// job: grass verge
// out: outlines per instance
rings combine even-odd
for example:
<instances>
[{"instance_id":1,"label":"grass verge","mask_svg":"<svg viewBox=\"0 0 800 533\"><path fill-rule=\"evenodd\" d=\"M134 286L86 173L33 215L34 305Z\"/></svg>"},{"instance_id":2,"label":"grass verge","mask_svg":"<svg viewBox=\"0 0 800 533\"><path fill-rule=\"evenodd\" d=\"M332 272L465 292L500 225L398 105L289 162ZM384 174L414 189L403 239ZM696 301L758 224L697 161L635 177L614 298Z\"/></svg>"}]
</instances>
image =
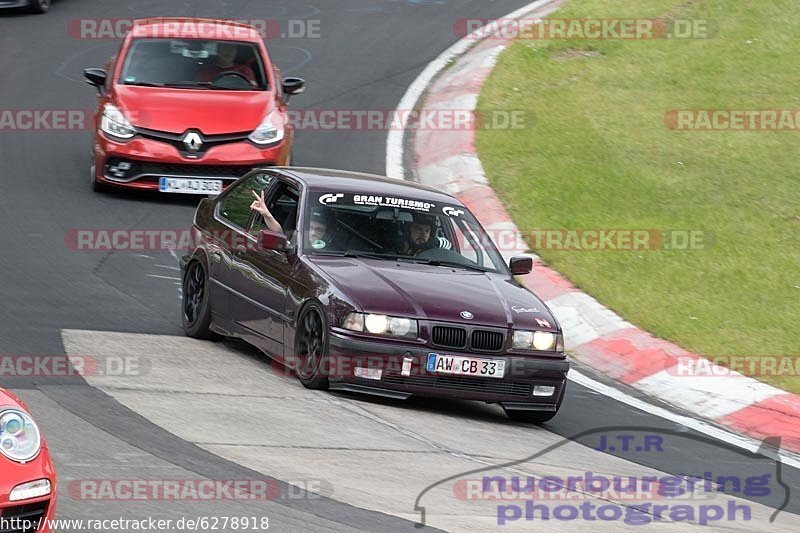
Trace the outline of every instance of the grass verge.
<instances>
[{"instance_id":1,"label":"grass verge","mask_svg":"<svg viewBox=\"0 0 800 533\"><path fill-rule=\"evenodd\" d=\"M628 320L695 353L709 355L800 356L800 174L797 161L800 131L680 131L667 127L665 117L670 110L800 110L800 67L794 35L800 23L800 5L796 1L722 0L573 0L551 18L670 17L711 21L712 35L706 39L608 40L517 40L503 55L479 98L479 110L527 110L536 114L535 126L513 131L481 130L477 139L479 154L492 184L520 229L629 229L701 231L705 237L702 249L641 251L572 251L544 248L536 250L546 262ZM792 372L756 376L792 392L800 392L800 378Z\"/></svg>"}]
</instances>

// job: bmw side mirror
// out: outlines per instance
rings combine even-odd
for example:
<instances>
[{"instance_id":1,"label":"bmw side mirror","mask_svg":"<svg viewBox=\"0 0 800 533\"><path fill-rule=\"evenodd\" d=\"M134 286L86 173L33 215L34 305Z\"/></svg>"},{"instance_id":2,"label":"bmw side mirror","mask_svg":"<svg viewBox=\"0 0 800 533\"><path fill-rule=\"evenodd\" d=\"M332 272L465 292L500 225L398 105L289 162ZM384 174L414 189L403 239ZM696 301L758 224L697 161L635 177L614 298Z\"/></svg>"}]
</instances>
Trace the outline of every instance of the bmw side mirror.
<instances>
[{"instance_id":1,"label":"bmw side mirror","mask_svg":"<svg viewBox=\"0 0 800 533\"><path fill-rule=\"evenodd\" d=\"M83 72L86 83L93 86L97 89L99 95L102 96L105 94L105 87L107 80L107 74L105 70L100 68L86 68Z\"/></svg>"},{"instance_id":2,"label":"bmw side mirror","mask_svg":"<svg viewBox=\"0 0 800 533\"><path fill-rule=\"evenodd\" d=\"M283 91L286 96L286 101L291 96L300 94L305 91L305 80L295 77L288 77L283 79L282 85Z\"/></svg>"},{"instance_id":3,"label":"bmw side mirror","mask_svg":"<svg viewBox=\"0 0 800 533\"><path fill-rule=\"evenodd\" d=\"M275 232L268 230L261 230L259 238L259 244L261 249L266 251L270 250L283 251L287 250L288 241L287 237L283 233Z\"/></svg>"},{"instance_id":4,"label":"bmw side mirror","mask_svg":"<svg viewBox=\"0 0 800 533\"><path fill-rule=\"evenodd\" d=\"M512 275L524 275L528 274L532 271L533 267L533 261L531 257L517 256L510 259L509 265Z\"/></svg>"}]
</instances>

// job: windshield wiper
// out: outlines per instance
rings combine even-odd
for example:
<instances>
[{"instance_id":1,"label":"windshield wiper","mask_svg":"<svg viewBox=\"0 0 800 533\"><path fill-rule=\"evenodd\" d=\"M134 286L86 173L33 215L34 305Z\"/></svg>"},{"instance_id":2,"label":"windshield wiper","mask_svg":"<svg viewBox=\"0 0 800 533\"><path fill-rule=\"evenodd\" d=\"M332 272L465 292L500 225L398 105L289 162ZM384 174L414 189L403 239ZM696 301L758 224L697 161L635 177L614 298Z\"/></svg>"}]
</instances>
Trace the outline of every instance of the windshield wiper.
<instances>
[{"instance_id":1,"label":"windshield wiper","mask_svg":"<svg viewBox=\"0 0 800 533\"><path fill-rule=\"evenodd\" d=\"M226 87L217 85L212 82L204 81L182 81L178 82L167 83L162 86L176 88L199 88L211 90L249 91L256 90L255 88L246 88Z\"/></svg>"},{"instance_id":2,"label":"windshield wiper","mask_svg":"<svg viewBox=\"0 0 800 533\"><path fill-rule=\"evenodd\" d=\"M148 82L125 82L124 85L134 86L153 87L165 87L165 85L164 84Z\"/></svg>"},{"instance_id":3,"label":"windshield wiper","mask_svg":"<svg viewBox=\"0 0 800 533\"><path fill-rule=\"evenodd\" d=\"M181 81L179 82L172 82L161 85L165 87L178 88L212 88L212 82L194 81Z\"/></svg>"},{"instance_id":4,"label":"windshield wiper","mask_svg":"<svg viewBox=\"0 0 800 533\"><path fill-rule=\"evenodd\" d=\"M452 261L428 259L416 258L411 257L411 259L417 262L433 266L442 266L459 268L483 272L491 272L495 270L493 269L477 265L473 265Z\"/></svg>"},{"instance_id":5,"label":"windshield wiper","mask_svg":"<svg viewBox=\"0 0 800 533\"><path fill-rule=\"evenodd\" d=\"M319 252L314 255L321 255L342 257L363 258L379 259L383 260L387 259L391 260L400 259L412 259L407 257L394 254L384 254L376 252L361 251L355 250L349 250L345 251L339 251Z\"/></svg>"},{"instance_id":6,"label":"windshield wiper","mask_svg":"<svg viewBox=\"0 0 800 533\"><path fill-rule=\"evenodd\" d=\"M211 82L194 82L188 81L165 83L141 82L125 82L125 85L134 86L165 88L211 88Z\"/></svg>"}]
</instances>

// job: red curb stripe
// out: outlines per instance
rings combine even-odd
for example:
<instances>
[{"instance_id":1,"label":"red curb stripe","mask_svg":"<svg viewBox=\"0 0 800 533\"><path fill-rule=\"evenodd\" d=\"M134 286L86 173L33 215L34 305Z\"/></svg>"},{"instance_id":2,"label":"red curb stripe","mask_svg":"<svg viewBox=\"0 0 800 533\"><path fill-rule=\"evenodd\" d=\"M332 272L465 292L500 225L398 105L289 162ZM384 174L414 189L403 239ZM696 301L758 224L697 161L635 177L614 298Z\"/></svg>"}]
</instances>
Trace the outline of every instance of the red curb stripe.
<instances>
[{"instance_id":1,"label":"red curb stripe","mask_svg":"<svg viewBox=\"0 0 800 533\"><path fill-rule=\"evenodd\" d=\"M467 206L479 220L484 227L499 223L510 223L512 222L501 203L491 188L487 185L478 185L471 188L467 191L459 195L459 200Z\"/></svg>"},{"instance_id":2,"label":"red curb stripe","mask_svg":"<svg viewBox=\"0 0 800 533\"><path fill-rule=\"evenodd\" d=\"M480 67L472 69L465 69L461 71L453 73L453 75L444 77L434 83L432 89L425 98L426 103L433 101L441 101L463 97L469 95L479 95L485 82L491 74L492 69L487 67ZM446 94L449 98L441 98Z\"/></svg>"},{"instance_id":3,"label":"red curb stripe","mask_svg":"<svg viewBox=\"0 0 800 533\"><path fill-rule=\"evenodd\" d=\"M425 99L424 109L450 109L453 105L438 105L441 104L450 104L451 101L469 96L478 96L480 93L480 84L475 80L465 80L465 83L443 85L441 88L437 88L437 92L430 95Z\"/></svg>"},{"instance_id":4,"label":"red curb stripe","mask_svg":"<svg viewBox=\"0 0 800 533\"><path fill-rule=\"evenodd\" d=\"M467 131L450 131L446 132L440 131L436 132L432 131L418 131L421 146L417 145L415 152L416 166L420 168L435 164L451 157L465 154L474 153L475 149L473 132Z\"/></svg>"},{"instance_id":5,"label":"red curb stripe","mask_svg":"<svg viewBox=\"0 0 800 533\"><path fill-rule=\"evenodd\" d=\"M536 261L533 272L522 280L525 286L546 302L568 293L579 291L566 278L562 276L556 271L546 266L539 261Z\"/></svg>"},{"instance_id":6,"label":"red curb stripe","mask_svg":"<svg viewBox=\"0 0 800 533\"><path fill-rule=\"evenodd\" d=\"M718 420L722 424L729 426L742 433L761 439L774 436L782 437L781 448L800 453L800 396L789 393L787 394L773 397L735 412Z\"/></svg>"},{"instance_id":7,"label":"red curb stripe","mask_svg":"<svg viewBox=\"0 0 800 533\"><path fill-rule=\"evenodd\" d=\"M582 360L611 377L629 385L676 364L678 356L692 356L691 354L666 341L656 338L637 328L629 328L579 346L575 350Z\"/></svg>"}]
</instances>

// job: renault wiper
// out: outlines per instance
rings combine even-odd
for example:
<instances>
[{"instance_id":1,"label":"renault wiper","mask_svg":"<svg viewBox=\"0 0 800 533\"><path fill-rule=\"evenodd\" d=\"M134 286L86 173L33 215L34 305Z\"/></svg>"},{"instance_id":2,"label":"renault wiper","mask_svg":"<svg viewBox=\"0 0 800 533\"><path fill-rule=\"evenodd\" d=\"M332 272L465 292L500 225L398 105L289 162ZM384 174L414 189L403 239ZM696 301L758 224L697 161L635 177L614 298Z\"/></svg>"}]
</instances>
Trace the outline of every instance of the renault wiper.
<instances>
[{"instance_id":1,"label":"renault wiper","mask_svg":"<svg viewBox=\"0 0 800 533\"><path fill-rule=\"evenodd\" d=\"M164 84L165 87L182 88L199 88L211 90L248 91L256 90L251 88L226 87L217 85L213 82L203 81L181 81L179 82L175 82Z\"/></svg>"},{"instance_id":2,"label":"renault wiper","mask_svg":"<svg viewBox=\"0 0 800 533\"><path fill-rule=\"evenodd\" d=\"M165 85L160 83L145 82L139 81L133 81L129 82L125 82L124 85L134 86L153 87L165 87Z\"/></svg>"}]
</instances>

